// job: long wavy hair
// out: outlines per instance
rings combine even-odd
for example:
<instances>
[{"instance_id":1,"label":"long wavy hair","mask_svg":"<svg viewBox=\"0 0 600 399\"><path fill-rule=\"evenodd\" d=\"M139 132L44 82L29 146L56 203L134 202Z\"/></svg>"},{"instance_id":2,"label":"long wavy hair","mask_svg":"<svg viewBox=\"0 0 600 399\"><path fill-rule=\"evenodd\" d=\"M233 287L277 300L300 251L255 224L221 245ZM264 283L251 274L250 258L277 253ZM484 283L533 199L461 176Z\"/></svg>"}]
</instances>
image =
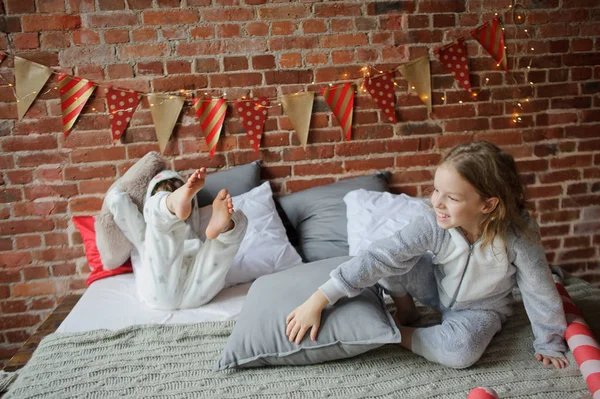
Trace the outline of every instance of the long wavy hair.
<instances>
[{"instance_id":1,"label":"long wavy hair","mask_svg":"<svg viewBox=\"0 0 600 399\"><path fill-rule=\"evenodd\" d=\"M450 165L477 190L484 201L495 196L499 199L496 208L481 221L479 228L481 232L482 248L492 243L497 234L504 239L508 230L512 226L516 227L527 237L531 237L533 233L528 225L526 218L528 205L515 163L514 158L493 144L485 141L479 141L457 145L445 155L440 164Z\"/></svg>"}]
</instances>

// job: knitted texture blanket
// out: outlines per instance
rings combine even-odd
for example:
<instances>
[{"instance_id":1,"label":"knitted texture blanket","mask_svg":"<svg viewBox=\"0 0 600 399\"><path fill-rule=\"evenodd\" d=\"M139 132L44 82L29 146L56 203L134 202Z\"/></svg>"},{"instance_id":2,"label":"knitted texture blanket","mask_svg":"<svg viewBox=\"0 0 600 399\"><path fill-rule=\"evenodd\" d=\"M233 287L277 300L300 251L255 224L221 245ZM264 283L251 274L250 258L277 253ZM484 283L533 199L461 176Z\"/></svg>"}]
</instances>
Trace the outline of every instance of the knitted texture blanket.
<instances>
[{"instance_id":1,"label":"knitted texture blanket","mask_svg":"<svg viewBox=\"0 0 600 399\"><path fill-rule=\"evenodd\" d=\"M466 398L471 389L480 386L492 387L503 398L586 398L591 396L572 356L568 354L570 365L565 369L546 368L534 359L531 328L523 307L517 295L514 307L515 313L505 324L503 330L497 334L479 362L467 369L455 370L432 363L397 346L388 345L354 358L309 366L270 367L214 372L215 363L234 325L234 321L201 323L192 325L152 325L134 326L118 331L99 330L83 333L56 333L45 337L4 398L64 398L68 397L105 398L125 397L134 398L430 398ZM600 290L578 279L568 279L565 284L573 299L597 336L600 331L600 320L596 317L600 304ZM423 322L431 322L437 315L426 311Z\"/></svg>"}]
</instances>

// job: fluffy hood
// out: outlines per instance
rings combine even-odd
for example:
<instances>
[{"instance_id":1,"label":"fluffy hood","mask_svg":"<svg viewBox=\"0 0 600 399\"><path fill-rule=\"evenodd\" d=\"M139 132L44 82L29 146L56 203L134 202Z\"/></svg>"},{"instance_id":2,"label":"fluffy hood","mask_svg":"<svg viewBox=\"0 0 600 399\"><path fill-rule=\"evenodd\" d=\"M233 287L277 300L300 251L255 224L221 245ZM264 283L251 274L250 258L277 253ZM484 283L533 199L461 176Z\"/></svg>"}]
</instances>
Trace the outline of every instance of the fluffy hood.
<instances>
[{"instance_id":1,"label":"fluffy hood","mask_svg":"<svg viewBox=\"0 0 600 399\"><path fill-rule=\"evenodd\" d=\"M152 196L152 192L156 185L162 181L175 178L180 180L183 184L185 181L180 175L175 172L167 169L160 172L151 179L148 185L145 198L145 202Z\"/></svg>"}]
</instances>

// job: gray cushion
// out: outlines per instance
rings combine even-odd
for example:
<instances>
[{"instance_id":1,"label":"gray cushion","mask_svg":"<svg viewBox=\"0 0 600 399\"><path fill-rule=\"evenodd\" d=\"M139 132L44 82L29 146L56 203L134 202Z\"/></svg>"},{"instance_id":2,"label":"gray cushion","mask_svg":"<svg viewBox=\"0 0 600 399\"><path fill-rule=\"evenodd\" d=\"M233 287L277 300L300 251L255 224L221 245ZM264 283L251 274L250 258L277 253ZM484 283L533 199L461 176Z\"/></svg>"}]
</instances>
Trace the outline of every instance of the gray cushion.
<instances>
[{"instance_id":1,"label":"gray cushion","mask_svg":"<svg viewBox=\"0 0 600 399\"><path fill-rule=\"evenodd\" d=\"M328 306L323 310L321 326L316 341L312 341L308 334L299 345L291 342L285 334L286 326L285 319L290 312L302 303L323 283L329 278L329 272L350 257L338 257L301 265L278 273L260 277L252 285L245 300L241 313L217 363L216 370L240 367L254 367L268 365L300 365L317 363L354 356L389 343L400 343L400 334L390 314L387 310L378 285L366 289L357 297L340 299L335 306Z\"/></svg>"},{"instance_id":2,"label":"gray cushion","mask_svg":"<svg viewBox=\"0 0 600 399\"><path fill-rule=\"evenodd\" d=\"M212 203L217 193L223 188L227 189L231 196L236 196L247 192L256 187L260 184L260 161L254 161L254 162L229 169L210 174L207 176L205 185L202 190L198 192L197 196L198 206L202 207Z\"/></svg>"},{"instance_id":3,"label":"gray cushion","mask_svg":"<svg viewBox=\"0 0 600 399\"><path fill-rule=\"evenodd\" d=\"M346 206L342 198L349 192L360 188L370 191L387 192L389 172L378 172L374 174L344 180L324 186L315 187L280 197L277 200L291 224L297 232L299 244L298 251L305 261L309 262L339 256L344 256L348 255Z\"/></svg>"}]
</instances>

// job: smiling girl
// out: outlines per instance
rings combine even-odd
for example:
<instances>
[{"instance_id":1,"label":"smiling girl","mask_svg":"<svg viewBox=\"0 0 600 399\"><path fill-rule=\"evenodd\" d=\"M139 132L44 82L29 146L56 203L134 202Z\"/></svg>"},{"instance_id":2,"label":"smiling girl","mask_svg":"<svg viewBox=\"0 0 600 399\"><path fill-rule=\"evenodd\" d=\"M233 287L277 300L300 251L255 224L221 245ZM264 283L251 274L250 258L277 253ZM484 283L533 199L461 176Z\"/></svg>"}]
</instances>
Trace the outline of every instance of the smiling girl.
<instances>
[{"instance_id":1,"label":"smiling girl","mask_svg":"<svg viewBox=\"0 0 600 399\"><path fill-rule=\"evenodd\" d=\"M386 239L375 242L367 250L333 270L330 278L303 304L288 315L286 334L290 340L299 344L309 329L312 340L316 340L323 308L345 296L354 297L364 288L379 283L392 298L397 310L394 317L401 333L403 347L432 361L454 368L467 368L478 360L511 312L510 305L512 288L518 284L534 335L535 358L546 366L552 364L558 369L566 366L564 334L566 323L561 301L553 281L537 231L537 224L528 217L523 191L513 158L488 142L475 142L456 146L444 158L436 170L430 211L414 218L410 224ZM428 306L437 307L442 313L442 324L421 328L406 327L419 317L413 298Z\"/></svg>"}]
</instances>

